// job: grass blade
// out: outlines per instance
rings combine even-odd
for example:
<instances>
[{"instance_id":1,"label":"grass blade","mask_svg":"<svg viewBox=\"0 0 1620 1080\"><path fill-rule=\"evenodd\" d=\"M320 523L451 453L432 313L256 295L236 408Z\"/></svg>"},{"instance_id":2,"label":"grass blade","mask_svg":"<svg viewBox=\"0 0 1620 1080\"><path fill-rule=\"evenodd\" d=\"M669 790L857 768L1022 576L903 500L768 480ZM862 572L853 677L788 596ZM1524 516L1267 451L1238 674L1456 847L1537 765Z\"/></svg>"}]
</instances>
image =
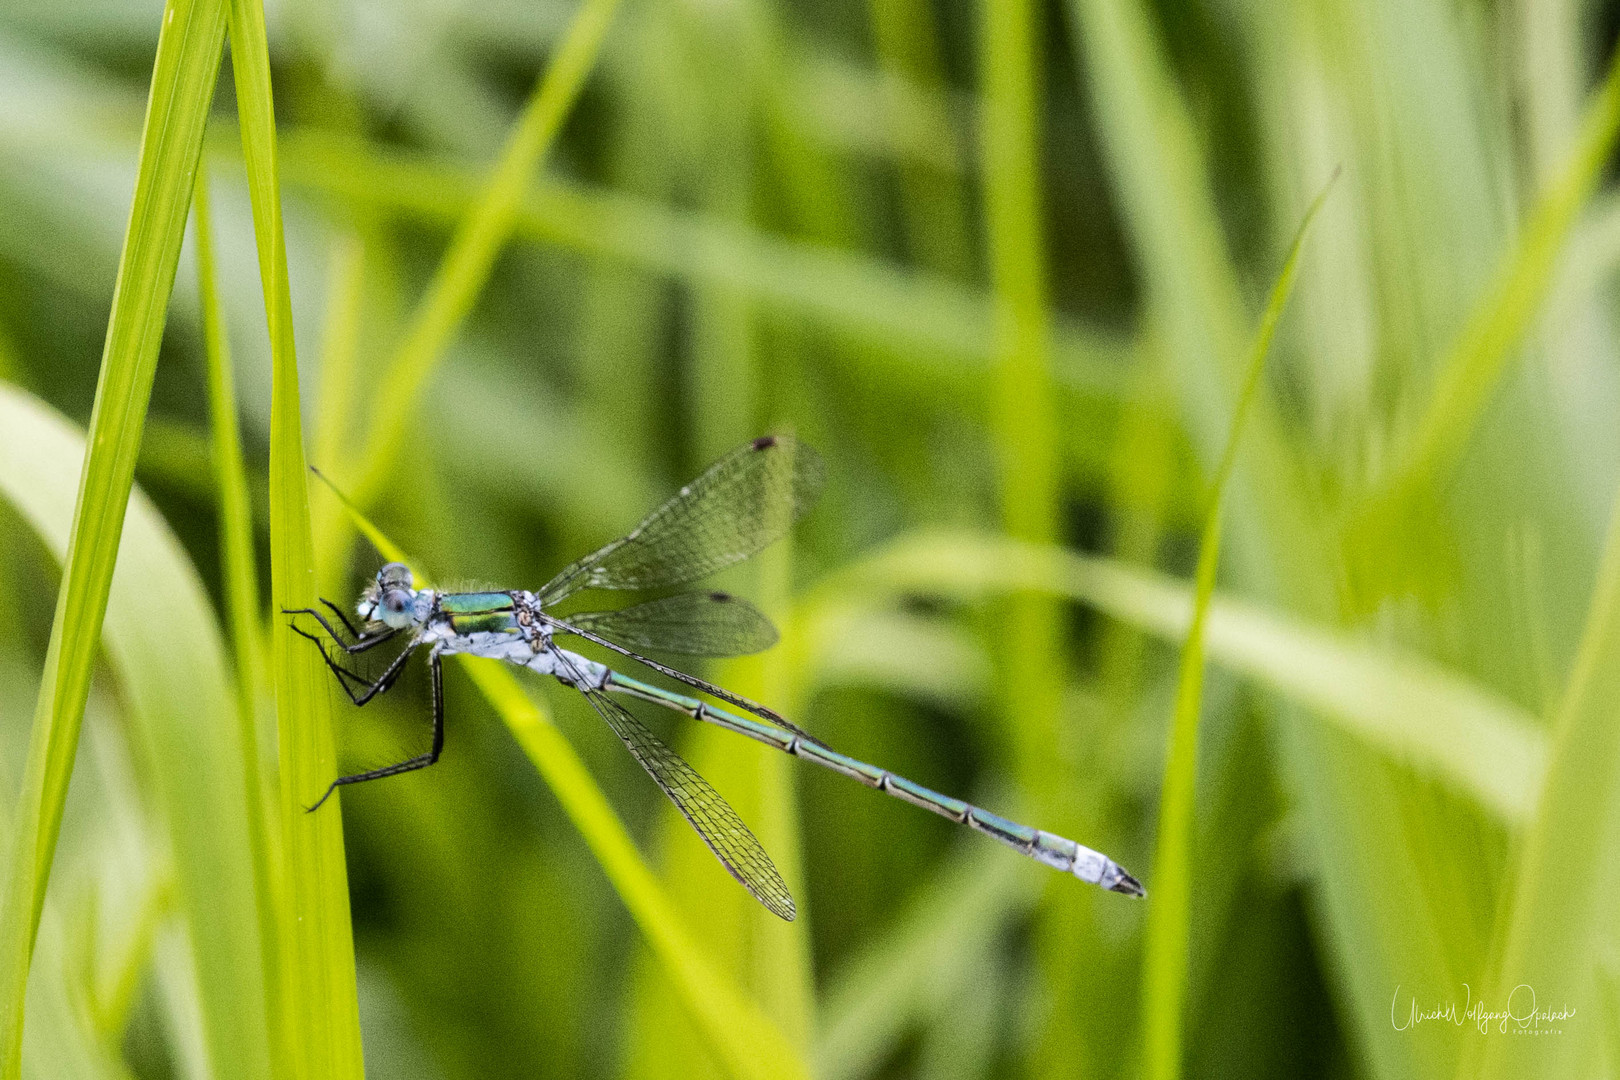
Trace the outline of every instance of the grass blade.
<instances>
[{"instance_id":1,"label":"grass blade","mask_svg":"<svg viewBox=\"0 0 1620 1080\"><path fill-rule=\"evenodd\" d=\"M1557 260L1580 213L1600 179L1620 132L1620 58L1617 54L1584 120L1579 140L1561 174L1547 186L1493 288L1476 304L1473 314L1441 365L1431 400L1412 435L1403 461L1391 482L1393 489L1418 490L1443 482L1488 403L1554 279Z\"/></svg>"},{"instance_id":2,"label":"grass blade","mask_svg":"<svg viewBox=\"0 0 1620 1080\"><path fill-rule=\"evenodd\" d=\"M1557 1010L1569 1005L1586 1019L1563 1024L1536 1022L1536 1027L1564 1027L1564 1034L1552 1039L1491 1039L1483 1049L1479 1066L1463 1058L1467 1075L1483 1077L1573 1076L1586 1066L1601 1034L1595 963L1611 899L1604 890L1618 844L1616 808L1620 800L1620 728L1614 717L1620 702L1620 500L1616 498L1584 632L1559 709L1546 780L1535 817L1520 851L1513 895L1494 962L1492 1008L1506 1008L1509 994L1522 984L1534 988L1536 1010ZM1525 1011L1523 995L1515 1000L1515 1015Z\"/></svg>"},{"instance_id":3,"label":"grass blade","mask_svg":"<svg viewBox=\"0 0 1620 1080\"><path fill-rule=\"evenodd\" d=\"M401 447L418 399L451 336L460 325L487 280L497 255L511 234L518 209L537 165L554 139L590 71L620 0L584 0L551 64L513 130L482 198L463 220L412 319L381 388L353 497L364 505L379 492Z\"/></svg>"},{"instance_id":4,"label":"grass blade","mask_svg":"<svg viewBox=\"0 0 1620 1080\"><path fill-rule=\"evenodd\" d=\"M349 899L338 797L326 814L305 813L338 772L327 686L319 657L282 624L272 636L272 665L279 733L281 848L281 958L276 977L281 992L272 1027L279 1060L290 1064L294 1075L326 1078L361 1077L363 1072ZM256 0L230 0L230 38L257 251L272 357L270 444L270 538L272 610L307 607L315 601L315 573L286 252L277 175L275 118L263 8Z\"/></svg>"},{"instance_id":5,"label":"grass blade","mask_svg":"<svg viewBox=\"0 0 1620 1080\"><path fill-rule=\"evenodd\" d=\"M1305 214L1264 312L1229 435L1211 486L1196 571L1192 617L1182 655L1162 787L1158 838L1146 925L1143 994L1143 1036L1145 1073L1150 1080L1174 1080L1181 1075L1183 1013L1186 999L1190 927L1191 849L1207 623L1219 564L1222 497L1235 462L1245 422L1256 393L1277 326L1290 294L1306 232L1330 189L1325 187Z\"/></svg>"},{"instance_id":6,"label":"grass blade","mask_svg":"<svg viewBox=\"0 0 1620 1080\"><path fill-rule=\"evenodd\" d=\"M235 379L223 309L216 286L211 219L206 168L199 167L193 206L195 224L198 285L203 317L210 414L210 433L215 489L219 501L221 562L223 569L225 604L236 671L238 704L244 726L244 745L258 746L251 728L260 667L257 655L259 610L257 577L254 565L253 532L236 399Z\"/></svg>"},{"instance_id":7,"label":"grass blade","mask_svg":"<svg viewBox=\"0 0 1620 1080\"><path fill-rule=\"evenodd\" d=\"M1033 69L1037 52L1033 9L1027 0L1007 0L985 6L983 71L984 89L983 159L987 224L994 291L994 434L999 457L1003 522L1010 536L1033 543L1050 543L1056 535L1058 486L1055 423L1047 354L1048 322L1040 229L1041 216L1036 157L1038 120ZM1057 708L1059 632L1050 600L1025 598L1008 614L1007 653L1011 722L1019 735L1024 776L1042 796L1050 795L1057 778L1041 774L1040 762L1050 762Z\"/></svg>"},{"instance_id":8,"label":"grass blade","mask_svg":"<svg viewBox=\"0 0 1620 1080\"><path fill-rule=\"evenodd\" d=\"M224 36L224 11L220 0L173 0L166 8L155 61L128 228L121 258L90 426L90 453L85 457L74 521L34 723L0 923L0 1076L18 1076L28 970L103 620L166 315Z\"/></svg>"},{"instance_id":9,"label":"grass blade","mask_svg":"<svg viewBox=\"0 0 1620 1080\"><path fill-rule=\"evenodd\" d=\"M156 785L152 796L172 846L179 907L189 926L209 1061L218 1076L269 1077L265 1005L249 818L252 802L245 786L238 729L230 720L234 702L222 636L204 588L178 541L138 489L132 494L117 566L108 595L104 634L108 659L129 705L133 738ZM59 558L65 554L72 534L75 463L83 459L86 439L65 420L23 393L0 386L0 496L13 504Z\"/></svg>"},{"instance_id":10,"label":"grass blade","mask_svg":"<svg viewBox=\"0 0 1620 1080\"><path fill-rule=\"evenodd\" d=\"M1162 338L1166 363L1185 427L1203 462L1218 461L1242 383L1251 323L1219 215L1209 163L1148 6L1139 0L1068 0L1077 66L1087 77L1086 93L1095 96L1101 144L1131 246L1142 267L1149 331ZM1304 509L1308 504L1272 398L1263 388L1248 425L1255 449L1232 479L1234 554L1247 581L1263 591L1281 591L1313 613L1328 609L1330 594L1320 581L1319 539Z\"/></svg>"},{"instance_id":11,"label":"grass blade","mask_svg":"<svg viewBox=\"0 0 1620 1080\"><path fill-rule=\"evenodd\" d=\"M1545 770L1546 746L1536 720L1511 702L1424 659L1369 645L1274 611L1215 596L1208 619L1206 649L1210 658L1290 699L1314 709L1350 733L1391 756L1442 777L1512 825L1527 821L1537 800ZM977 600L1016 590L1043 590L1091 606L1169 642L1182 642L1192 623L1192 597L1187 587L1160 574L1107 559L973 534L918 534L904 538L823 581L804 602L820 606L854 594L869 603L910 592Z\"/></svg>"},{"instance_id":12,"label":"grass blade","mask_svg":"<svg viewBox=\"0 0 1620 1080\"><path fill-rule=\"evenodd\" d=\"M1038 6L1026 0L999 0L982 6L980 68L982 88L981 161L985 221L993 305L993 374L990 387L991 441L997 459L1001 525L1014 539L1051 544L1058 535L1059 489L1057 419L1048 345L1050 335L1039 167L1041 111L1036 76L1041 64ZM1063 744L1064 634L1058 603L1048 594L1014 593L999 613L997 643L1003 715L1018 779L1036 814L1063 835L1079 835L1072 771L1055 748ZM1089 949L1088 897L1053 889L1037 925L1039 980L1050 1010L1033 1055L1037 1071L1054 1077L1084 1073L1088 1046L1078 999L1083 983L1075 977L1075 954Z\"/></svg>"},{"instance_id":13,"label":"grass blade","mask_svg":"<svg viewBox=\"0 0 1620 1080\"><path fill-rule=\"evenodd\" d=\"M238 418L234 373L223 309L217 290L207 172L200 166L193 205L199 294L204 330L214 474L219 503L221 559L225 605L235 666L237 698L237 726L248 831L248 850L252 862L264 986L265 1023L275 1023L280 1004L280 940L275 870L272 862L257 721L257 703L262 676L260 613L252 520ZM279 1035L271 1044L279 1053L285 1046ZM286 1072L284 1060L276 1072Z\"/></svg>"}]
</instances>

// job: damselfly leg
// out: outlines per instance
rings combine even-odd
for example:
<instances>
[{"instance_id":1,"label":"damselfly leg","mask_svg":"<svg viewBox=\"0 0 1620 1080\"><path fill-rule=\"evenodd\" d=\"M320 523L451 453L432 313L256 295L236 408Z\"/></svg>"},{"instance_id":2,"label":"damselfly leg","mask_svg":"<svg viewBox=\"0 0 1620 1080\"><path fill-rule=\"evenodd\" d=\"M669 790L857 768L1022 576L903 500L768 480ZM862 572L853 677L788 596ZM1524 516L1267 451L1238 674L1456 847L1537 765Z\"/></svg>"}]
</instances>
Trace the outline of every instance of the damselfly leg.
<instances>
[{"instance_id":1,"label":"damselfly leg","mask_svg":"<svg viewBox=\"0 0 1620 1080\"><path fill-rule=\"evenodd\" d=\"M342 666L328 653L325 642L294 624L290 625L293 631L316 645L324 661L337 677L340 685L355 705L362 706L393 685L413 649L407 647L376 680L369 680L357 673ZM394 632L390 632L366 644L366 649L393 636Z\"/></svg>"},{"instance_id":2,"label":"damselfly leg","mask_svg":"<svg viewBox=\"0 0 1620 1080\"><path fill-rule=\"evenodd\" d=\"M351 655L362 653L396 636L399 630L395 628L386 628L373 634L365 634L357 630L338 606L323 597L320 602L332 611L341 621L352 640L346 641L318 610L312 608L298 609L283 609L283 614L292 615L306 614L315 618L334 643ZM305 636L318 641L302 630L297 631Z\"/></svg>"},{"instance_id":3,"label":"damselfly leg","mask_svg":"<svg viewBox=\"0 0 1620 1080\"><path fill-rule=\"evenodd\" d=\"M440 759L444 742L444 726L441 657L436 650L430 653L429 666L432 690L432 742L428 751L394 764L337 778L314 804L306 808L307 813L317 810L339 786L369 781L413 771L433 765ZM402 668L404 660L412 650L406 650L390 667L378 684L387 683L367 694L363 700L350 695L357 705L363 705L378 693L385 691Z\"/></svg>"}]
</instances>

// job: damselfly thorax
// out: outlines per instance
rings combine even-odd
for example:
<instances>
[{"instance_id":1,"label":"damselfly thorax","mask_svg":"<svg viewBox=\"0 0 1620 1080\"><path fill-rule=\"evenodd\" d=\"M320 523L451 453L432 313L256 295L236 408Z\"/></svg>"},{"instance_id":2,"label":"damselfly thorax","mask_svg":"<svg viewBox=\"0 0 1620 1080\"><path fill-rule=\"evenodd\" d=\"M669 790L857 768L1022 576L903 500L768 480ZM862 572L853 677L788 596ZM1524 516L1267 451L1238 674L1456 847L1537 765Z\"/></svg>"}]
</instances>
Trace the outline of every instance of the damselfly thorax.
<instances>
[{"instance_id":1,"label":"damselfly thorax","mask_svg":"<svg viewBox=\"0 0 1620 1080\"><path fill-rule=\"evenodd\" d=\"M607 675L608 667L554 644L552 623L545 617L536 594L525 590L464 592L411 589L407 586L399 589L409 596L404 608L409 620L400 629L414 628L413 645L427 646L438 655L465 654L506 661L572 685L580 675L586 687L599 688ZM366 619L374 603L363 596L356 613Z\"/></svg>"}]
</instances>

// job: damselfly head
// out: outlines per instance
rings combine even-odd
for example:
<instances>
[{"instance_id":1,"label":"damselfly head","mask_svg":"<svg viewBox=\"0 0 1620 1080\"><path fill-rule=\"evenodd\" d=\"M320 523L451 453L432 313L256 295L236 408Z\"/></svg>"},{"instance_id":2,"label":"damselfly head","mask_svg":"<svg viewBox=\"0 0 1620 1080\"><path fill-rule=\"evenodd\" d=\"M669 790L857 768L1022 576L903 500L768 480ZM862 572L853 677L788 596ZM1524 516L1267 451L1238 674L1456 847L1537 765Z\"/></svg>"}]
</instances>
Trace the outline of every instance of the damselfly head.
<instances>
[{"instance_id":1,"label":"damselfly head","mask_svg":"<svg viewBox=\"0 0 1620 1080\"><path fill-rule=\"evenodd\" d=\"M404 564L394 562L384 565L363 592L358 609L360 616L370 621L378 621L397 629L411 625L415 619L416 595L413 574Z\"/></svg>"},{"instance_id":2,"label":"damselfly head","mask_svg":"<svg viewBox=\"0 0 1620 1080\"><path fill-rule=\"evenodd\" d=\"M397 562L390 562L381 567L375 576L378 588L385 591L390 588L399 588L411 590L414 584L414 579L411 571L405 564Z\"/></svg>"}]
</instances>

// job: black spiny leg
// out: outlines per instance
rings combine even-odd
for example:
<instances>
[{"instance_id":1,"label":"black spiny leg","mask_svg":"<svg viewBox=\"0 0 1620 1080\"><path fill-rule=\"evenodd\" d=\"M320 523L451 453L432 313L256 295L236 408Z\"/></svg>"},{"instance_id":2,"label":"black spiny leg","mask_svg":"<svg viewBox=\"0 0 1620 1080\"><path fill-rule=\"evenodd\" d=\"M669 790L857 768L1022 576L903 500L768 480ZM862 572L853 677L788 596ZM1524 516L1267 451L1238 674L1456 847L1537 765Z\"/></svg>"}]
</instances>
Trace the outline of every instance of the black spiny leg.
<instances>
[{"instance_id":1,"label":"black spiny leg","mask_svg":"<svg viewBox=\"0 0 1620 1080\"><path fill-rule=\"evenodd\" d=\"M319 808L339 786L388 777L427 767L437 762L442 751L444 738L442 679L440 653L435 649L430 655L430 666L433 706L433 732L431 748L428 752L395 764L336 779L316 803L307 808L307 812L312 812ZM383 679L388 679L389 675L385 673ZM400 665L396 660L395 667Z\"/></svg>"},{"instance_id":2,"label":"black spiny leg","mask_svg":"<svg viewBox=\"0 0 1620 1080\"><path fill-rule=\"evenodd\" d=\"M358 632L340 609L328 600L320 601L335 613L354 640L350 642L344 639L318 610L312 608L298 609L283 609L283 613L291 615L307 614L315 618L335 644L351 655L362 653L392 638L399 632L399 628L392 628L369 635ZM299 631L303 636L312 637L307 633Z\"/></svg>"},{"instance_id":3,"label":"black spiny leg","mask_svg":"<svg viewBox=\"0 0 1620 1080\"><path fill-rule=\"evenodd\" d=\"M327 598L321 597L319 602L334 613L347 629L351 637L358 640L363 637L362 633L356 629L342 609Z\"/></svg>"},{"instance_id":4,"label":"black spiny leg","mask_svg":"<svg viewBox=\"0 0 1620 1080\"><path fill-rule=\"evenodd\" d=\"M324 661L337 678L341 686L355 705L363 706L379 694L390 688L402 670L405 661L414 649L414 645L406 648L389 666L377 680L371 681L337 663L326 650L324 641L293 624L289 627L296 633L316 644ZM393 630L386 636L392 636Z\"/></svg>"}]
</instances>

